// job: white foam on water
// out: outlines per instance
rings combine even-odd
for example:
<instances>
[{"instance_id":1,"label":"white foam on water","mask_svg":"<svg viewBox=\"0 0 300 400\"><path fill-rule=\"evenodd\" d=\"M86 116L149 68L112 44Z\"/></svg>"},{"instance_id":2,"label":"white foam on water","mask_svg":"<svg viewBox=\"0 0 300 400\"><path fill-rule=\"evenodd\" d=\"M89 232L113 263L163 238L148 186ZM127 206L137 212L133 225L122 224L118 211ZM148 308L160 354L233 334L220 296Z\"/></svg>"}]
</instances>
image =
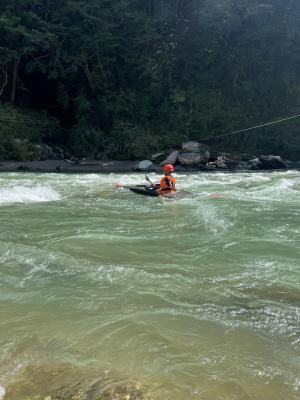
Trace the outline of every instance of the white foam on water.
<instances>
[{"instance_id":1,"label":"white foam on water","mask_svg":"<svg viewBox=\"0 0 300 400\"><path fill-rule=\"evenodd\" d=\"M0 400L3 400L5 396L6 392L6 391L4 387L0 385Z\"/></svg>"},{"instance_id":2,"label":"white foam on water","mask_svg":"<svg viewBox=\"0 0 300 400\"><path fill-rule=\"evenodd\" d=\"M6 204L17 203L29 203L44 202L57 201L61 199L60 194L51 187L39 185L33 186L15 185L17 186L11 186L0 188L0 205Z\"/></svg>"}]
</instances>

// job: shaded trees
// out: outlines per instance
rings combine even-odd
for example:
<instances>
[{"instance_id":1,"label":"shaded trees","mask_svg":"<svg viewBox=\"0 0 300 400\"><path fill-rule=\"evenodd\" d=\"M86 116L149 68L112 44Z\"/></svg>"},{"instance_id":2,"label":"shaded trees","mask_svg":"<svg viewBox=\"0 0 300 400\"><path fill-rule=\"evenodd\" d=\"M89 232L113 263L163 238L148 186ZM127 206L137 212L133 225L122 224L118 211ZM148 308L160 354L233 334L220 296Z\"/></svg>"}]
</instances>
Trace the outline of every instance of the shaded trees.
<instances>
[{"instance_id":1,"label":"shaded trees","mask_svg":"<svg viewBox=\"0 0 300 400\"><path fill-rule=\"evenodd\" d=\"M300 5L292 0L135 0L38 0L0 0L0 100L42 109L58 117L66 130L62 140L82 155L120 157L137 157L146 155L148 150L177 144L182 138L204 139L234 129L297 112L300 106L299 38L300 34ZM272 137L282 137L282 131L270 129L247 136L232 138L221 144L227 148L242 149L249 147L272 152ZM295 122L288 130L297 143L296 127L300 125ZM283 137L279 143L286 145Z\"/></svg>"}]
</instances>

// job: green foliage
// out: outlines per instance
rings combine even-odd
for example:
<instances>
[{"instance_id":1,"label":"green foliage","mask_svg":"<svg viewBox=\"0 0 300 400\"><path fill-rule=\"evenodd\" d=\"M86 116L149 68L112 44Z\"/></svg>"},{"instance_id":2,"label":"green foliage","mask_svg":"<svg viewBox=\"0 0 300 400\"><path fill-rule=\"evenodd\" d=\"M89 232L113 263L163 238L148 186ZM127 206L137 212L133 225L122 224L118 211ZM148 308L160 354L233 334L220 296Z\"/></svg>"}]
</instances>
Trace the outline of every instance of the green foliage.
<instances>
[{"instance_id":1,"label":"green foliage","mask_svg":"<svg viewBox=\"0 0 300 400\"><path fill-rule=\"evenodd\" d=\"M104 154L105 148L105 136L104 132L96 128L85 126L79 126L73 130L70 139L71 148L76 155L80 157L86 157L92 159L102 159Z\"/></svg>"},{"instance_id":2,"label":"green foliage","mask_svg":"<svg viewBox=\"0 0 300 400\"><path fill-rule=\"evenodd\" d=\"M63 138L57 136L55 140L62 141L79 155L96 158L145 158L152 152L177 145L184 138L203 140L228 132L296 113L300 110L300 71L298 67L300 60L299 44L300 34L300 3L281 0L204 0L200 2L193 0L113 0L63 0L43 1L21 0L1 0L0 5L0 99L25 107L44 109L59 118L64 130ZM300 158L298 151L300 124L295 121L279 130L270 128L257 131L250 135L237 135L213 143L221 149L239 152L248 147L254 153L279 153L287 157ZM40 132L37 136L44 141L46 136Z\"/></svg>"},{"instance_id":3,"label":"green foliage","mask_svg":"<svg viewBox=\"0 0 300 400\"><path fill-rule=\"evenodd\" d=\"M124 160L149 158L153 153L157 152L163 148L180 144L183 138L178 136L168 135L161 136L150 134L152 133L141 126L134 125L129 123L119 122L114 125L111 131L107 133L101 130L87 126L79 126L72 132L71 139L71 146L72 150L76 155L93 159L115 159Z\"/></svg>"},{"instance_id":4,"label":"green foliage","mask_svg":"<svg viewBox=\"0 0 300 400\"><path fill-rule=\"evenodd\" d=\"M17 161L41 159L44 155L40 145L43 143L50 143L56 139L60 130L56 120L47 118L44 114L22 109L18 109L14 107L6 105L0 105L0 160L8 159Z\"/></svg>"}]
</instances>

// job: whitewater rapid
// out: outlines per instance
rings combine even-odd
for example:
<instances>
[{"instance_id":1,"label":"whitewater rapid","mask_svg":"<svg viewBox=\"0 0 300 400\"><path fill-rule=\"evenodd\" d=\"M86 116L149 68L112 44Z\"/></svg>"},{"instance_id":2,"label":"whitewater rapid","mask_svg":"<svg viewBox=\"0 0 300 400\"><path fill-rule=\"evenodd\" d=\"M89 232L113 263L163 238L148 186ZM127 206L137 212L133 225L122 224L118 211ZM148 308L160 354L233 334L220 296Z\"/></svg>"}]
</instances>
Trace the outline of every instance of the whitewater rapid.
<instances>
[{"instance_id":1,"label":"whitewater rapid","mask_svg":"<svg viewBox=\"0 0 300 400\"><path fill-rule=\"evenodd\" d=\"M300 173L295 171L281 172L247 173L176 174L178 188L193 192L193 197L175 201L163 201L134 194L125 190L116 190L115 183L132 184L143 183L143 174L40 174L18 173L0 174L0 395L7 400L22 400L29 396L54 396L54 390L65 380L78 384L82 391L88 378L110 376L111 382L136 381L150 390L153 400L227 400L231 399L272 400L297 400L300 395L300 246L299 239ZM67 374L54 383L49 377L58 375L61 367ZM150 174L151 181L159 181L160 175Z\"/></svg>"}]
</instances>

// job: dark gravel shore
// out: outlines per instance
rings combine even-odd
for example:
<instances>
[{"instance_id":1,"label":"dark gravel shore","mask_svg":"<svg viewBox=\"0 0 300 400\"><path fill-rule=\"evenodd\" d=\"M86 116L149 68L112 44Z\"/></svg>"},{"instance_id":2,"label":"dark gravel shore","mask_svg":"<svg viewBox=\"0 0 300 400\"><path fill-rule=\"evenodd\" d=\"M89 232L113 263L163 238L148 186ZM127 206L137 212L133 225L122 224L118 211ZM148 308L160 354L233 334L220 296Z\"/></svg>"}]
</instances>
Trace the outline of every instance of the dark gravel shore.
<instances>
[{"instance_id":1,"label":"dark gravel shore","mask_svg":"<svg viewBox=\"0 0 300 400\"><path fill-rule=\"evenodd\" d=\"M97 161L86 161L78 163L73 162L65 160L46 160L44 161L29 161L21 162L9 161L5 161L0 163L0 172L17 172L21 171L34 172L76 172L74 173L83 172L127 172L132 171L137 163L133 161L109 161L105 162Z\"/></svg>"},{"instance_id":2,"label":"dark gravel shore","mask_svg":"<svg viewBox=\"0 0 300 400\"><path fill-rule=\"evenodd\" d=\"M0 172L18 172L22 171L27 172L53 172L78 173L82 172L87 173L96 173L131 172L136 171L137 161L115 161L113 160L109 161L87 160L78 162L74 162L70 160L46 160L44 161L25 161L21 162L11 161L6 161L0 162ZM184 167L180 165L176 165L176 172L181 172L185 173L194 172L259 172L264 169L257 170L225 169L216 168L212 169ZM300 170L300 162L286 162L287 169ZM161 166L153 164L150 171L161 173Z\"/></svg>"}]
</instances>

